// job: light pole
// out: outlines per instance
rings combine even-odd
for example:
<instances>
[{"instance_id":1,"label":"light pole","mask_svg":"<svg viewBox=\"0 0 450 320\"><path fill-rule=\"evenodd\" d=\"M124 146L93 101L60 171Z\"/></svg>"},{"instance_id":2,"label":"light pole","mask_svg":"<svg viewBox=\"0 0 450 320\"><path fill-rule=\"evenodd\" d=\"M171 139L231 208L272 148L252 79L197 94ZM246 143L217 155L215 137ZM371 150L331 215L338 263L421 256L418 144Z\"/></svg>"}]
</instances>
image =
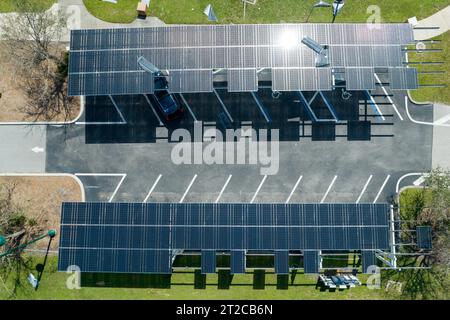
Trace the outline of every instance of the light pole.
<instances>
[{"instance_id":1,"label":"light pole","mask_svg":"<svg viewBox=\"0 0 450 320\"><path fill-rule=\"evenodd\" d=\"M335 20L337 15L343 7L344 5L344 0L334 0L333 5L333 17L332 22L333 24Z\"/></svg>"},{"instance_id":2,"label":"light pole","mask_svg":"<svg viewBox=\"0 0 450 320\"><path fill-rule=\"evenodd\" d=\"M310 11L305 22L308 22L310 17L312 13L315 8L326 7L331 7L331 4L328 3L322 0L319 0L317 3L312 6Z\"/></svg>"}]
</instances>

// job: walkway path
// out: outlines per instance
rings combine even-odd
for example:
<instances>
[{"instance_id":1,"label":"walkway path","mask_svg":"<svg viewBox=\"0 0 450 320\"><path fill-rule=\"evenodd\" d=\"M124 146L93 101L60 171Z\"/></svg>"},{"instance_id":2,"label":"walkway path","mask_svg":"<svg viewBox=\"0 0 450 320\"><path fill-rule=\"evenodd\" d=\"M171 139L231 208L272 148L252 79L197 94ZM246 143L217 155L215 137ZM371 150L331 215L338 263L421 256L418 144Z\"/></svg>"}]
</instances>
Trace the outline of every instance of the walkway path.
<instances>
[{"instance_id":1,"label":"walkway path","mask_svg":"<svg viewBox=\"0 0 450 320\"><path fill-rule=\"evenodd\" d=\"M432 163L433 167L439 166L445 168L450 169L450 127L446 126L434 126L433 131ZM433 107L434 115L434 121L443 124L450 124L450 106L435 103Z\"/></svg>"},{"instance_id":2,"label":"walkway path","mask_svg":"<svg viewBox=\"0 0 450 320\"><path fill-rule=\"evenodd\" d=\"M414 29L414 36L416 40L424 40L432 38L442 34L450 30L450 5L445 8L441 10L429 17L419 21L416 27L439 27L439 29Z\"/></svg>"},{"instance_id":3,"label":"walkway path","mask_svg":"<svg viewBox=\"0 0 450 320\"><path fill-rule=\"evenodd\" d=\"M74 29L93 29L110 28L133 27L138 27L161 26L166 25L163 21L156 17L148 17L145 19L137 19L130 24L112 23L106 22L99 19L92 15L85 7L82 0L60 0L48 10L53 11L61 10L68 15L68 29L63 32L61 40L67 42L69 41L69 30ZM10 16L14 17L17 13L0 13L0 26L2 21L2 17Z\"/></svg>"}]
</instances>

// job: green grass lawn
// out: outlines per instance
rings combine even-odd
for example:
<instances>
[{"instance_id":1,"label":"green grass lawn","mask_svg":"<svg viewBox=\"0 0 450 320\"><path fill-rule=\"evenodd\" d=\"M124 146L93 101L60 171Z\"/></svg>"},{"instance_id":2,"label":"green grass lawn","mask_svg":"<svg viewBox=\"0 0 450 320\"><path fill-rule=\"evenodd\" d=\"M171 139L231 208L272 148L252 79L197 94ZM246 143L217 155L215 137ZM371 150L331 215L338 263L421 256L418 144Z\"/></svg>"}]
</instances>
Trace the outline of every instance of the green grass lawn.
<instances>
[{"instance_id":1,"label":"green grass lawn","mask_svg":"<svg viewBox=\"0 0 450 320\"><path fill-rule=\"evenodd\" d=\"M12 12L16 10L15 9L14 2L18 0L0 0L0 13L8 12ZM33 1L44 9L49 9L52 5L52 4L56 2L56 0L31 0Z\"/></svg>"},{"instance_id":2,"label":"green grass lawn","mask_svg":"<svg viewBox=\"0 0 450 320\"><path fill-rule=\"evenodd\" d=\"M447 86L443 88L421 88L417 90L412 90L411 95L413 99L419 102L441 102L450 105L450 32L446 32L446 33L436 38L442 40L442 42L434 44L427 44L427 48L439 48L444 50L441 52L431 52L413 53L409 54L409 61L440 61L445 63L442 65L418 65L417 67L419 71L423 71L440 70L445 71L445 74L419 74L419 84L443 84Z\"/></svg>"},{"instance_id":3,"label":"green grass lawn","mask_svg":"<svg viewBox=\"0 0 450 320\"><path fill-rule=\"evenodd\" d=\"M289 285L287 289L277 289L277 275L267 273L263 276L257 277L255 286L252 272L244 275L236 275L232 278L231 284L225 285L230 281L223 281L224 277L217 275L207 275L205 285L199 289L195 280L196 276L193 271L177 272L171 276L169 287L167 289L168 282L166 277L156 276L143 276L139 281L138 276L134 276L134 282L148 288L131 288L133 281L126 281L123 276L115 275L115 279L108 277L101 279L90 279L90 283L104 282L106 286L112 283L122 287L91 287L83 286L78 290L70 290L65 287L68 274L56 271L57 257L50 257L38 291L34 291L26 281L26 273L21 277L25 285L19 290L15 299L203 299L294 299L381 299L386 298L383 290L369 290L365 285L347 290L332 292L322 292L315 288L316 276L306 275L299 273L295 275L293 285L288 278ZM6 299L10 298L3 288L0 292L0 299ZM359 280L366 280L366 276L361 275ZM226 289L218 289L219 284ZM254 286L261 288L254 290Z\"/></svg>"},{"instance_id":4,"label":"green grass lawn","mask_svg":"<svg viewBox=\"0 0 450 320\"><path fill-rule=\"evenodd\" d=\"M201 24L208 23L203 11L207 4L212 4L220 23L259 23L304 22L309 14L312 4L316 3L316 0L285 0L281 1L273 0L257 0L257 5L248 5L246 19L243 18L243 6L241 0L151 0L149 15L158 17L167 23L192 24ZM336 22L366 22L369 15L366 11L369 5L376 4L381 7L381 15L384 22L404 22L408 17L416 16L420 19L426 17L448 5L448 0L423 0L419 1L403 0L382 0L378 1L368 0L348 1L337 19ZM136 17L137 0L119 0L117 5L95 0L84 0L85 5L92 14L105 21L131 23ZM312 13L309 22L331 22L331 8L318 8Z\"/></svg>"}]
</instances>

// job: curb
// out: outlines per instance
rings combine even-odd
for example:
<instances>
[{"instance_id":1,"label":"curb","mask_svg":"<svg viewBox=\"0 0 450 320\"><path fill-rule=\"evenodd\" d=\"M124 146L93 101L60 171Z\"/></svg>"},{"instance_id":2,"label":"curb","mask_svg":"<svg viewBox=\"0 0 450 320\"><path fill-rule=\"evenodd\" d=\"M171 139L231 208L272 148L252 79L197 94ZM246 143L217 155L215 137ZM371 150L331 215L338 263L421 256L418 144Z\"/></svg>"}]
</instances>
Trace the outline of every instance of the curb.
<instances>
[{"instance_id":1,"label":"curb","mask_svg":"<svg viewBox=\"0 0 450 320\"><path fill-rule=\"evenodd\" d=\"M67 121L16 121L4 122L0 122L0 125L68 125L76 123L81 117L83 114L85 110L85 98L84 96L80 96L80 109L78 114L74 119Z\"/></svg>"},{"instance_id":2,"label":"curb","mask_svg":"<svg viewBox=\"0 0 450 320\"><path fill-rule=\"evenodd\" d=\"M85 202L86 201L85 190L84 186L82 182L76 175L67 173L0 173L0 177L70 177L74 179L78 184L80 188L81 194L81 202Z\"/></svg>"},{"instance_id":3,"label":"curb","mask_svg":"<svg viewBox=\"0 0 450 320\"><path fill-rule=\"evenodd\" d=\"M429 105L434 106L435 103L433 102L418 102L412 98L410 90L407 90L407 94L408 98L410 101L411 102L417 105L422 105L420 106Z\"/></svg>"}]
</instances>

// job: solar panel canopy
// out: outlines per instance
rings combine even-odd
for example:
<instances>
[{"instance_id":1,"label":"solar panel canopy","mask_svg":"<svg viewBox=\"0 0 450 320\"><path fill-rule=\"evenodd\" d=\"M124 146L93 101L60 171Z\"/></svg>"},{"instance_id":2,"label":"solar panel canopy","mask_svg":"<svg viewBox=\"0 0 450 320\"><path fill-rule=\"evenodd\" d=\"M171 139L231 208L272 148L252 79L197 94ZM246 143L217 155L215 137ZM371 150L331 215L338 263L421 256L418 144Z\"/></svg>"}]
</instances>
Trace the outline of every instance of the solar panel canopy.
<instances>
[{"instance_id":1,"label":"solar panel canopy","mask_svg":"<svg viewBox=\"0 0 450 320\"><path fill-rule=\"evenodd\" d=\"M71 30L69 73L69 95L137 94L153 92L151 74L143 72L136 61L142 56L161 70L172 72L180 72L180 79L173 82L173 92L200 92L211 91L212 86L210 76L213 71L221 69L234 70L229 73L229 91L255 91L255 78L257 70L266 69L277 69L286 75L285 79L292 79L292 83L277 81L276 90L301 90L305 87L314 90L328 90L330 85L327 73L322 79L322 72L312 74L318 78L303 85L300 80L309 80L301 77L304 73L302 69L316 68L315 61L318 55L300 42L306 36L323 45L328 46L330 65L326 68L385 68L402 67L404 59L401 47L414 41L412 27L408 24L383 24L378 28L372 28L367 24L288 24L250 25L176 25L160 27ZM128 84L125 80L121 81L116 79L135 78L139 79ZM100 78L102 81L93 81L92 78Z\"/></svg>"},{"instance_id":2,"label":"solar panel canopy","mask_svg":"<svg viewBox=\"0 0 450 320\"><path fill-rule=\"evenodd\" d=\"M375 81L375 72L374 68L346 68L346 86L347 90L372 90L376 88Z\"/></svg>"},{"instance_id":3,"label":"solar panel canopy","mask_svg":"<svg viewBox=\"0 0 450 320\"><path fill-rule=\"evenodd\" d=\"M77 265L84 272L169 273L174 251L183 250L198 250L202 252L202 271L211 273L216 264L211 262L213 253L217 251L243 252L247 250L287 252L291 250L362 250L389 249L388 230L389 204L224 204L186 203L182 204L160 203L64 203L62 207L59 270L65 271L69 265ZM236 273L242 271L242 256L234 256L234 260ZM285 263L279 263L280 270L285 270Z\"/></svg>"},{"instance_id":4,"label":"solar panel canopy","mask_svg":"<svg viewBox=\"0 0 450 320\"><path fill-rule=\"evenodd\" d=\"M421 249L429 250L432 249L432 242L431 227L429 226L417 226L416 229L417 246Z\"/></svg>"},{"instance_id":5,"label":"solar panel canopy","mask_svg":"<svg viewBox=\"0 0 450 320\"><path fill-rule=\"evenodd\" d=\"M413 68L389 68L389 85L390 89L395 90L417 89L419 87L418 82L418 73L417 69Z\"/></svg>"},{"instance_id":6,"label":"solar panel canopy","mask_svg":"<svg viewBox=\"0 0 450 320\"><path fill-rule=\"evenodd\" d=\"M304 261L304 270L306 274L315 274L319 272L319 260L320 256L319 255L319 251L305 251L303 257Z\"/></svg>"}]
</instances>

